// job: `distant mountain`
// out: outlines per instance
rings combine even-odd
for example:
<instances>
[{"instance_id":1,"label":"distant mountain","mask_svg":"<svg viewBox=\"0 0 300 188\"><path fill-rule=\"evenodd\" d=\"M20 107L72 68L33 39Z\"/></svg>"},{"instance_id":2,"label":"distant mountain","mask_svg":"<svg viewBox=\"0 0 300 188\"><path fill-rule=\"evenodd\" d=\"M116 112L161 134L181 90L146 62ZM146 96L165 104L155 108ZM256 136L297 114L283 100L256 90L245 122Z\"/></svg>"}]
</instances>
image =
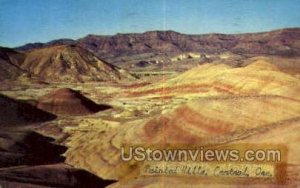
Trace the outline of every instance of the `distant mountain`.
<instances>
[{"instance_id":1,"label":"distant mountain","mask_svg":"<svg viewBox=\"0 0 300 188\"><path fill-rule=\"evenodd\" d=\"M104 58L147 53L180 53L193 51L193 52L217 54L225 52L229 52L245 54L260 54L275 55L296 56L300 56L300 28L288 28L267 32L239 34L218 34L218 33L198 35L187 35L172 31L152 31L143 33L119 34L112 36L90 35L80 39L76 40L65 39L52 41L48 43L44 43L29 44L16 48L18 50L28 51L33 49L61 44L77 44L101 57L106 57Z\"/></svg>"},{"instance_id":2,"label":"distant mountain","mask_svg":"<svg viewBox=\"0 0 300 188\"><path fill-rule=\"evenodd\" d=\"M133 78L128 72L110 64L100 59L87 50L75 45L54 45L56 46L45 47L40 49L36 49L26 53L26 59L19 65L22 69L28 72L33 76L38 76L41 80L49 82L57 81L70 82L100 81L114 81L121 80L127 78Z\"/></svg>"},{"instance_id":3,"label":"distant mountain","mask_svg":"<svg viewBox=\"0 0 300 188\"><path fill-rule=\"evenodd\" d=\"M76 41L71 39L57 39L59 40L54 40L47 43L43 43L39 42L35 43L30 43L26 44L23 46L16 48L16 50L21 51L26 51L28 50L40 48L53 46L57 45L68 44L72 44L76 43Z\"/></svg>"}]
</instances>

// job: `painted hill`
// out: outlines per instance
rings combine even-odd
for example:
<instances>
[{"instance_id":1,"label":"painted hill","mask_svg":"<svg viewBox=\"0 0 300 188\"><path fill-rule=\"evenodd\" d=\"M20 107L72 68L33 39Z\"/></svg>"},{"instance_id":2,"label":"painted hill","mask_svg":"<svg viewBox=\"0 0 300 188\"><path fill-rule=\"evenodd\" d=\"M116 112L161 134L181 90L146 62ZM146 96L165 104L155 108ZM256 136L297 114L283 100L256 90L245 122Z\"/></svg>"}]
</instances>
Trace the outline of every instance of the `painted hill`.
<instances>
[{"instance_id":1,"label":"painted hill","mask_svg":"<svg viewBox=\"0 0 300 188\"><path fill-rule=\"evenodd\" d=\"M15 79L20 76L25 74L25 71L23 70L19 67L19 63L23 61L25 59L25 55L8 48L4 48L0 47L0 81L8 79Z\"/></svg>"},{"instance_id":2,"label":"painted hill","mask_svg":"<svg viewBox=\"0 0 300 188\"><path fill-rule=\"evenodd\" d=\"M71 89L66 88L62 88L54 91L40 98L37 106L38 108L49 112L58 115L85 115L95 113L102 110L108 109L111 107L107 105L99 105L95 103L78 92Z\"/></svg>"},{"instance_id":3,"label":"painted hill","mask_svg":"<svg viewBox=\"0 0 300 188\"><path fill-rule=\"evenodd\" d=\"M128 72L124 70L109 64L101 60L88 51L80 47L72 45L61 45L39 49L34 50L27 53L24 62L21 63L20 67L25 70L29 72L32 76L36 76L44 81L53 82L58 81L69 82L102 81L116 81L129 78L133 78Z\"/></svg>"},{"instance_id":4,"label":"painted hill","mask_svg":"<svg viewBox=\"0 0 300 188\"><path fill-rule=\"evenodd\" d=\"M131 91L131 96L137 96L148 95L149 97L170 96L168 97L177 96L193 96L200 97L226 95L279 95L299 99L300 83L299 78L292 74L288 74L282 71L274 64L264 58L252 59L252 63L245 67L235 68L227 65L215 63L205 64L191 69L174 78L160 84L155 84L140 88Z\"/></svg>"},{"instance_id":5,"label":"painted hill","mask_svg":"<svg viewBox=\"0 0 300 188\"><path fill-rule=\"evenodd\" d=\"M127 123L120 126L104 129L94 130L89 132L85 131L84 132L76 131L72 136L68 144L69 148L66 154L66 159L67 163L77 166L96 173L99 177L117 179L132 172L134 165L123 168L119 150L122 145L126 145L130 146L139 145L146 147L152 144L157 144L161 146L165 144L182 144L199 145L203 146L211 144L222 144L238 140L242 140L251 135L255 140L255 135L259 135L262 129L266 128L271 129L277 123L284 121L290 121L300 117L300 102L280 96L254 96L244 97L239 97L213 98L205 98L192 101L185 105L179 107L174 110L162 115L147 119ZM294 145L299 144L299 135L291 133L293 137L285 136L286 140L281 140L283 144ZM296 158L290 154L289 162L293 164ZM80 153L88 154L89 157L80 155ZM100 142L106 144L99 145ZM296 142L290 142L291 139ZM299 120L297 124L299 128ZM112 170L117 168L120 170Z\"/></svg>"},{"instance_id":6,"label":"painted hill","mask_svg":"<svg viewBox=\"0 0 300 188\"><path fill-rule=\"evenodd\" d=\"M96 173L99 177L116 179L134 172L135 165L123 167L120 158L120 146L125 145L142 145L146 147L151 144L178 144L215 145L233 142L253 136L253 140L266 129L270 130L283 122L293 124L299 127L299 121L293 121L300 117L300 101L299 97L300 85L299 78L283 72L276 66L263 59L256 59L253 63L245 67L235 68L221 64L209 64L200 66L190 70L174 78L155 84L132 89L128 96L136 100L140 96L143 100L169 96L171 100L164 100L162 113L124 123L120 126L107 125L92 131L74 131L68 144L69 148L66 154L66 161L70 164L75 165ZM285 140L280 140L291 148L297 141L299 145L299 135L286 132ZM186 104L173 104L172 100L176 98L185 99ZM292 155L288 159L288 164L299 163ZM77 153L90 153L88 158ZM100 142L105 144L98 146Z\"/></svg>"}]
</instances>

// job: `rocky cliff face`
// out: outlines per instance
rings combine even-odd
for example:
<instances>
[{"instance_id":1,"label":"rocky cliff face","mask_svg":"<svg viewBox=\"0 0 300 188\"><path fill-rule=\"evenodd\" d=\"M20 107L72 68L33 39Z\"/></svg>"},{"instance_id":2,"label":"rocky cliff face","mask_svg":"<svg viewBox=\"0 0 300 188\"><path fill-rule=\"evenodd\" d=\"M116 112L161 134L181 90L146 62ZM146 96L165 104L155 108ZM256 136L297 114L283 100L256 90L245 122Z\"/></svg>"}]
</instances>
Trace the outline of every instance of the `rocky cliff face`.
<instances>
[{"instance_id":1,"label":"rocky cliff face","mask_svg":"<svg viewBox=\"0 0 300 188\"><path fill-rule=\"evenodd\" d=\"M225 34L187 35L172 31L152 31L139 34L119 34L112 36L89 35L76 41L68 40L58 40L43 44L30 44L17 48L21 50L29 50L43 46L50 46L58 44L64 44L75 43L89 50L99 56L116 56L146 53L172 53L194 51L204 53L221 53L230 51L234 53L253 54L284 55L300 55L300 28L292 28L290 29L284 29L267 32L229 35Z\"/></svg>"}]
</instances>

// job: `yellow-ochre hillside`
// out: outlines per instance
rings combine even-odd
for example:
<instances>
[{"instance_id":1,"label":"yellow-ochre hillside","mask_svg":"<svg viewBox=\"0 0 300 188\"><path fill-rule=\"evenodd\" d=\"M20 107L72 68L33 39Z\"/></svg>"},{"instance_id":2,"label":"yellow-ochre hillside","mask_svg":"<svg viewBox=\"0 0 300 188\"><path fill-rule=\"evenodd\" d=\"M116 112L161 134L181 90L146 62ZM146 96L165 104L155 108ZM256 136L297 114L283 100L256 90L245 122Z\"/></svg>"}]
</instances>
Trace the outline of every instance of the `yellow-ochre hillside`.
<instances>
[{"instance_id":1,"label":"yellow-ochre hillside","mask_svg":"<svg viewBox=\"0 0 300 188\"><path fill-rule=\"evenodd\" d=\"M131 96L141 96L147 94L150 96L186 96L190 95L203 96L238 95L276 95L294 98L295 99L300 99L299 93L300 91L300 80L297 76L283 72L275 65L269 62L268 59L263 58L259 58L247 66L235 68L228 65L216 63L201 65L185 72L174 78L161 83L160 84L152 85L137 89L132 91Z\"/></svg>"},{"instance_id":2,"label":"yellow-ochre hillside","mask_svg":"<svg viewBox=\"0 0 300 188\"><path fill-rule=\"evenodd\" d=\"M88 133L77 131L73 132L68 144L69 148L66 154L66 161L70 164L89 170L101 177L111 179L117 179L137 170L134 165L125 167L120 159L120 149L122 145L140 145L147 146L153 144L161 144L218 145L222 144L252 141L259 137L262 143L272 141L272 136L266 132L273 130L275 136L280 134L280 127L286 126L285 130L294 130L298 131L300 114L300 102L298 94L300 90L299 79L292 75L283 72L276 66L262 59L259 59L246 67L235 68L222 64L208 64L197 67L169 80L157 84L142 87L128 93L128 97L157 97L170 96L174 99L179 96L189 98L188 102L180 105L175 105L162 114L118 124L106 121L90 122L82 122L79 127L83 128L93 123L102 128ZM284 138L275 143L285 144L289 149L299 143L300 136L292 131L284 131ZM288 154L287 163L292 164L300 162L294 157ZM173 105L172 100L165 100L164 107ZM174 186L174 181L166 182L166 186ZM157 178L147 183L157 185ZM266 134L265 138L260 137Z\"/></svg>"}]
</instances>

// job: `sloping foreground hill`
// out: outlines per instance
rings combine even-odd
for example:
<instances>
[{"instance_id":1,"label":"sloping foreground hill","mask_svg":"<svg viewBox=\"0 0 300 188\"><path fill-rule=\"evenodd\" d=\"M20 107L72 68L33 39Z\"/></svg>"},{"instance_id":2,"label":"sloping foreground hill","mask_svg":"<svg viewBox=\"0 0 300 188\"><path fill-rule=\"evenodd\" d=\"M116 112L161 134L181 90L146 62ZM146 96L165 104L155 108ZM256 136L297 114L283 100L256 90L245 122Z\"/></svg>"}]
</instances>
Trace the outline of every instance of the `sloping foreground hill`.
<instances>
[{"instance_id":1,"label":"sloping foreground hill","mask_svg":"<svg viewBox=\"0 0 300 188\"><path fill-rule=\"evenodd\" d=\"M66 154L66 159L67 163L89 170L104 178L117 178L126 174L133 170L129 168L129 171L122 171L120 157L120 147L123 145L142 145L146 147L152 144L193 144L198 145L223 144L244 138L247 131L262 128L272 129L275 124L284 121L292 120L300 117L300 101L277 96L254 96L248 97L207 98L196 100L178 108L171 112L148 119L144 119L126 123L119 126L113 126L106 128L100 124L96 127L102 127L91 131L80 131L81 127L71 135ZM287 135L286 140L280 140L287 145L294 145ZM292 152L298 152L291 149L290 159L293 164L295 161ZM290 132L295 136L300 135ZM259 130L255 134L260 135ZM119 170L112 170L119 167ZM297 139L290 137L294 141ZM89 155L81 155L84 153ZM299 126L299 120L297 125Z\"/></svg>"},{"instance_id":2,"label":"sloping foreground hill","mask_svg":"<svg viewBox=\"0 0 300 188\"><path fill-rule=\"evenodd\" d=\"M190 103L176 109L172 112L150 119L131 122L115 127L112 126L104 129L105 125L98 124L99 129L93 128L93 131L88 131L84 129L80 131L83 127L74 132L68 144L69 149L66 153L66 162L94 173L101 177L111 179L128 178L138 176L139 172L134 163L124 165L124 162L120 161L120 149L122 145L132 146L139 145L146 147L152 144L164 145L165 144L184 144L201 146L212 145L216 146L233 143L276 144L284 144L288 149L287 164L287 187L291 187L299 184L299 176L296 172L300 164L299 157L299 151L296 149L300 139L299 134L300 120L300 101L297 101L283 97L263 96L256 97L245 97L209 98L190 102ZM161 186L166 187L202 187L208 182L202 179L192 182L183 179L160 177L145 178L141 177L131 181L120 182L118 187L157 187ZM253 180L244 182L245 185L253 185ZM231 182L237 187L242 186L237 183ZM275 185L263 185L262 187L271 187Z\"/></svg>"},{"instance_id":3,"label":"sloping foreground hill","mask_svg":"<svg viewBox=\"0 0 300 188\"><path fill-rule=\"evenodd\" d=\"M39 49L28 52L24 61L20 63L20 67L24 70L28 72L33 76L37 76L42 80L49 82L61 81L65 82L69 82L102 81L116 81L121 80L127 78L133 78L128 72L124 70L109 64L101 60L88 51L80 47L71 45L59 45L61 46L56 46Z\"/></svg>"},{"instance_id":4,"label":"sloping foreground hill","mask_svg":"<svg viewBox=\"0 0 300 188\"><path fill-rule=\"evenodd\" d=\"M235 180L229 180L225 183L221 181L212 181L208 178L191 178L165 177L142 177L128 181L120 182L108 187L112 188L127 187L175 187L182 188L195 187L199 188L206 187L216 188L214 187L225 188L235 187L234 188L242 187L265 188L298 187L300 180L299 172L300 168L299 152L298 148L300 136L299 137L300 129L300 117L297 118L287 119L287 120L265 126L259 127L241 132L234 132L229 135L221 137L215 137L211 140L215 139L224 142L219 148L225 147L224 143L232 144L245 144L249 145L262 144L283 145L287 147L287 158L288 160L285 168L281 169L284 173L285 182L282 184L262 183L251 179L242 182ZM198 145L202 145L200 141Z\"/></svg>"},{"instance_id":5,"label":"sloping foreground hill","mask_svg":"<svg viewBox=\"0 0 300 188\"><path fill-rule=\"evenodd\" d=\"M288 165L288 185L299 185L299 174L295 173L300 163L295 145L299 144L299 128L300 108L299 91L300 83L298 78L282 72L278 67L262 60L258 60L246 67L236 68L218 64L203 65L188 71L179 76L156 85L152 85L139 88L130 93L128 97L151 97L160 97L168 95L175 97L186 97L191 100L186 104L180 106L153 117L130 121L116 125L101 122L92 125L94 131L88 131L88 127L84 123L72 132L68 145L69 149L66 153L66 162L94 173L103 178L116 179L128 178L132 176L137 176L139 172L134 163L124 165L120 158L120 149L122 145L142 145L146 147L152 144L162 145L166 144L187 144L204 146L209 145L217 145L232 143L246 142L260 138L256 143L269 143L277 139L276 144L284 144L289 150L287 161ZM197 181L193 183L184 180L180 181L173 178L158 177L145 179L139 178L128 183L128 187L157 187L161 186L172 187L204 187L205 181ZM280 136L280 129L285 133L282 140ZM244 185L251 185L253 181L247 181ZM119 187L127 186L121 183ZM265 185L266 188L273 185Z\"/></svg>"}]
</instances>

